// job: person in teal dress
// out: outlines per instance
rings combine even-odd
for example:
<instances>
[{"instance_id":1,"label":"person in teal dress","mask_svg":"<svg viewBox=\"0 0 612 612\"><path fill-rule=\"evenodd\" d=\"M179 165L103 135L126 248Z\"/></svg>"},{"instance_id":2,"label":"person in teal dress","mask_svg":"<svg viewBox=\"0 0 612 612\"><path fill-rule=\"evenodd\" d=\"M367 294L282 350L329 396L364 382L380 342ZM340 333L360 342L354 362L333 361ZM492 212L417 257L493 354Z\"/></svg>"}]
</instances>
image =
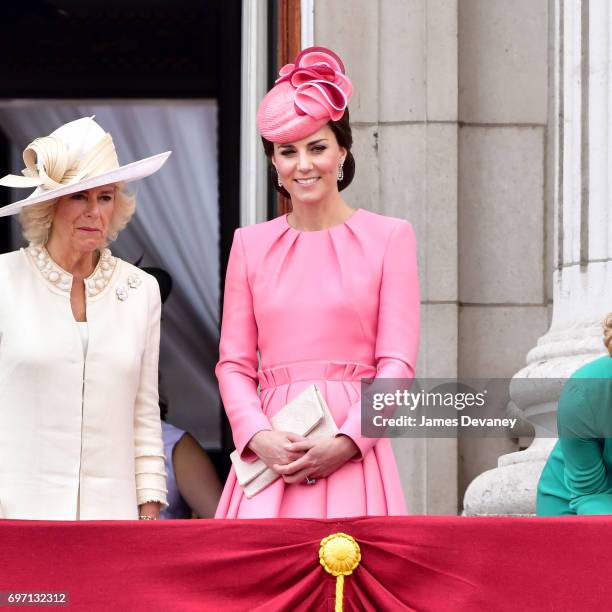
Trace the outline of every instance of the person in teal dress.
<instances>
[{"instance_id":1,"label":"person in teal dress","mask_svg":"<svg viewBox=\"0 0 612 612\"><path fill-rule=\"evenodd\" d=\"M564 386L559 402L557 417L559 438L544 468L538 484L536 510L537 516L588 515L612 514L612 356L606 355L588 363L577 370ZM612 347L612 317L608 316L605 326L605 343L610 351Z\"/></svg>"}]
</instances>

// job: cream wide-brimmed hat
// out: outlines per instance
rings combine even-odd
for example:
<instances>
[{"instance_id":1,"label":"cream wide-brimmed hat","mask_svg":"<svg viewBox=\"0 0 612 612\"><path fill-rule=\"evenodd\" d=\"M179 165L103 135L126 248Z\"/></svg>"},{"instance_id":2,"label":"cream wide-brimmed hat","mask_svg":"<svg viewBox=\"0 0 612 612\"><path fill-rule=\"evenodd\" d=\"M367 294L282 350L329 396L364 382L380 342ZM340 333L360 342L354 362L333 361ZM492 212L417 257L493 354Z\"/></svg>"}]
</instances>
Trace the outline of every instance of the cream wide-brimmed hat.
<instances>
[{"instance_id":1,"label":"cream wide-brimmed hat","mask_svg":"<svg viewBox=\"0 0 612 612\"><path fill-rule=\"evenodd\" d=\"M62 125L48 136L36 139L23 151L23 157L26 167L22 172L23 176L9 174L0 179L0 185L15 188L35 188L34 192L26 198L0 208L0 217L16 214L25 207L37 204L63 196L97 187L122 182L131 182L148 176L158 171L170 155L171 151L164 152L120 167L111 135L103 130L95 121L93 117L85 117Z\"/></svg>"}]
</instances>

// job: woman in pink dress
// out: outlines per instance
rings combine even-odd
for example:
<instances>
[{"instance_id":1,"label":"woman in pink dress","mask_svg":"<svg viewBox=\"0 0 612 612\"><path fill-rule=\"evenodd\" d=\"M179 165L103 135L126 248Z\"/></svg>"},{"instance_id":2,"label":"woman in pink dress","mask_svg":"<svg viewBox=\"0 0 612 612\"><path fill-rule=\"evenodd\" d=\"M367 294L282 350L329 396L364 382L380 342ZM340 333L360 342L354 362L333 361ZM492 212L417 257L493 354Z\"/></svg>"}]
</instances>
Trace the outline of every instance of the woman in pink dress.
<instances>
[{"instance_id":1,"label":"woman in pink dress","mask_svg":"<svg viewBox=\"0 0 612 612\"><path fill-rule=\"evenodd\" d=\"M257 121L277 189L292 199L292 213L235 232L227 271L219 361L216 371L237 451L247 462L258 457L282 477L250 499L244 495L232 467L216 513L217 518L329 518L369 515L402 515L407 511L390 440L361 437L360 379L365 378L413 378L419 336L419 297L414 234L408 222L349 207L339 194L353 179L355 168L347 104L353 89L339 57L327 48L315 47L301 51L294 63L282 67L278 81L259 106ZM321 389L339 430L335 437L303 438L288 432L274 431L268 419L313 382Z\"/></svg>"}]
</instances>

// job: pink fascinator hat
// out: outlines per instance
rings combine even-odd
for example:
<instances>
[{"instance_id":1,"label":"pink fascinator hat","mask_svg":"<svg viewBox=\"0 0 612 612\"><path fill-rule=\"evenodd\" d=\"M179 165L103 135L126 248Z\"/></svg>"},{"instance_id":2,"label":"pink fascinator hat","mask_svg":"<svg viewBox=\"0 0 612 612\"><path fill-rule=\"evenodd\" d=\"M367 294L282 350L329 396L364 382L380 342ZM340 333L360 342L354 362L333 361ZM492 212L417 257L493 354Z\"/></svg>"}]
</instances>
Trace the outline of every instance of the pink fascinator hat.
<instances>
[{"instance_id":1,"label":"pink fascinator hat","mask_svg":"<svg viewBox=\"0 0 612 612\"><path fill-rule=\"evenodd\" d=\"M274 86L266 95L260 104L257 114L257 124L260 134L270 142L285 143L300 140L315 132L330 121L336 121L342 118L352 93L352 83L345 74L345 69L341 59L332 51L323 47L311 47L303 50L298 54L293 64L288 64L282 67Z\"/></svg>"}]
</instances>

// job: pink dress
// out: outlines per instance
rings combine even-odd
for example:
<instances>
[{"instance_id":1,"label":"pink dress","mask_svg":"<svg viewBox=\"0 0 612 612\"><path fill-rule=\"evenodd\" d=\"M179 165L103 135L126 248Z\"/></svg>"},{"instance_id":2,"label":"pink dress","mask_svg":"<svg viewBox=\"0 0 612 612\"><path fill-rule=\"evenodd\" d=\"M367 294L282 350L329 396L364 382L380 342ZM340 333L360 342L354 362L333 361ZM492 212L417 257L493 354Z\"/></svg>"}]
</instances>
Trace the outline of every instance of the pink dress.
<instances>
[{"instance_id":1,"label":"pink dress","mask_svg":"<svg viewBox=\"0 0 612 612\"><path fill-rule=\"evenodd\" d=\"M244 458L255 457L246 445L256 432L270 428L269 418L311 383L319 384L341 433L350 436L360 449L360 453L327 478L319 479L315 485L299 484L286 485L282 478L249 500L243 494L232 467L217 510L216 518L329 518L374 515L406 515L405 501L390 440L360 437L360 381L361 377L413 378L419 336L419 297L414 234L408 222L358 209L346 222L326 230L305 232L292 229L284 215L268 222L236 230L227 269L219 361L216 370L235 445Z\"/></svg>"}]
</instances>

